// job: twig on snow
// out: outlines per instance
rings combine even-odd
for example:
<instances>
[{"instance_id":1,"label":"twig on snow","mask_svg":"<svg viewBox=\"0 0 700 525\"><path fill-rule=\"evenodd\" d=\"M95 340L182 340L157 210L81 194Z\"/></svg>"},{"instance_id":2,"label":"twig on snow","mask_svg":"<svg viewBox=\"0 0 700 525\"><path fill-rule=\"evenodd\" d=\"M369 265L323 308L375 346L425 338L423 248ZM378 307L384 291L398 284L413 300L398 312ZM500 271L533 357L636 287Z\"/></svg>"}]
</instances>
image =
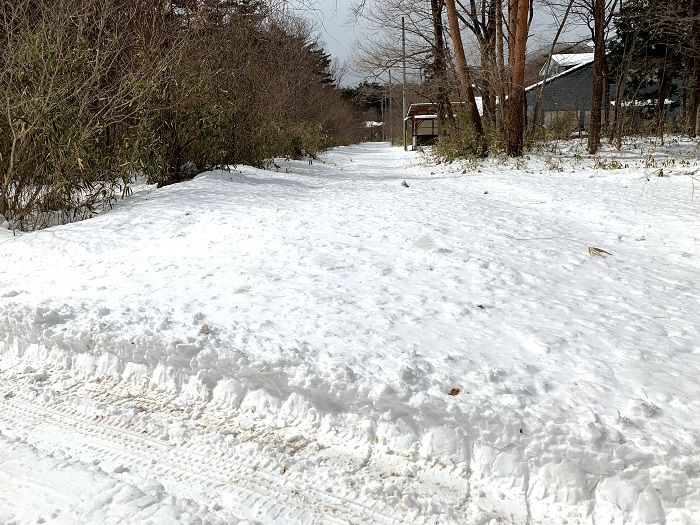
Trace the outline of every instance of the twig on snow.
<instances>
[{"instance_id":1,"label":"twig on snow","mask_svg":"<svg viewBox=\"0 0 700 525\"><path fill-rule=\"evenodd\" d=\"M603 478L602 475L596 482L593 486L589 492L590 495L595 489Z\"/></svg>"},{"instance_id":2,"label":"twig on snow","mask_svg":"<svg viewBox=\"0 0 700 525\"><path fill-rule=\"evenodd\" d=\"M695 189L694 185L695 181L700 182L700 179L696 178L695 176L696 172L693 172L689 174L688 173L684 174L689 177L690 177L692 186L691 198L691 202L693 202Z\"/></svg>"},{"instance_id":3,"label":"twig on snow","mask_svg":"<svg viewBox=\"0 0 700 525\"><path fill-rule=\"evenodd\" d=\"M608 255L613 255L612 253L607 251L590 245L584 242L578 240L560 236L547 237L527 238L520 238L512 236L508 234L502 234L507 237L519 241L525 241L548 240L565 240L583 245L587 247L589 255L592 256L596 255L599 256L604 257Z\"/></svg>"}]
</instances>

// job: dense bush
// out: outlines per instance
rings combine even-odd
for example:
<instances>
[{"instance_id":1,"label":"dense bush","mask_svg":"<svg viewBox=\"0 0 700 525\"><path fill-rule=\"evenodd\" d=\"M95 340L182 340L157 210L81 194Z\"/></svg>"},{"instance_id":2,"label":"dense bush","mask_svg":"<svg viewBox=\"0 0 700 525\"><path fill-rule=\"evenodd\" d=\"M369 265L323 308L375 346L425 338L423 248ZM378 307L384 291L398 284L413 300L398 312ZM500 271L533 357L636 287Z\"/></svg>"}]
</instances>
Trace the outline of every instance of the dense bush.
<instances>
[{"instance_id":1,"label":"dense bush","mask_svg":"<svg viewBox=\"0 0 700 525\"><path fill-rule=\"evenodd\" d=\"M357 140L361 131L358 111L331 85L330 61L305 23L292 18L279 18L257 1L145 2L136 0L19 0L0 3L0 134L0 211L14 228L32 229L91 216L97 207L110 204L138 173L159 186L184 180L207 168L245 163L261 166L272 156L296 156L303 150L314 153L328 147Z\"/></svg>"},{"instance_id":2,"label":"dense bush","mask_svg":"<svg viewBox=\"0 0 700 525\"><path fill-rule=\"evenodd\" d=\"M435 145L431 148L431 153L434 159L439 162L451 162L457 159L477 159L485 157L488 152L483 141L476 132L470 117L465 111L461 110L457 114L455 119L445 124L445 128ZM493 152L502 150L504 146L504 138L494 131L487 134L488 148Z\"/></svg>"},{"instance_id":3,"label":"dense bush","mask_svg":"<svg viewBox=\"0 0 700 525\"><path fill-rule=\"evenodd\" d=\"M157 72L165 56L150 55L144 47L149 36L144 33L143 12L138 5L114 0L95 0L87 3L76 0L60 0L49 2L21 0L14 2L2 2L0 14L0 100L4 101L0 119L0 168L2 175L0 190L0 213L9 219L13 227L26 229L42 227L53 220L70 221L90 215L96 206L113 198L140 164L139 151L151 145L144 142L142 117L146 101L157 85Z\"/></svg>"}]
</instances>

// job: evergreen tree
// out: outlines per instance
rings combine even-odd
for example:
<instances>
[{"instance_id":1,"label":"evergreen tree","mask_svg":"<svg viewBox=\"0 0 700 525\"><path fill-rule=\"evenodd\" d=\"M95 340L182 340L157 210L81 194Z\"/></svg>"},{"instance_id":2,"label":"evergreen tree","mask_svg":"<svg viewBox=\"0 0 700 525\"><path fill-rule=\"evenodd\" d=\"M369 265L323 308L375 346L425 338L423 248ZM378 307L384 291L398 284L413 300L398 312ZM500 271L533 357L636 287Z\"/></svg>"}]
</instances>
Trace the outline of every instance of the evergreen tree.
<instances>
[{"instance_id":1,"label":"evergreen tree","mask_svg":"<svg viewBox=\"0 0 700 525\"><path fill-rule=\"evenodd\" d=\"M683 48L691 43L680 39L678 34L671 30L669 13L681 13L688 8L687 3L674 0L633 0L623 5L619 16L614 20L615 36L609 44L611 69L619 86L617 96L620 103L625 100L656 100L655 109L645 116L655 119L657 130L662 131L665 115L665 102L674 91L673 78L684 77L693 68Z\"/></svg>"}]
</instances>

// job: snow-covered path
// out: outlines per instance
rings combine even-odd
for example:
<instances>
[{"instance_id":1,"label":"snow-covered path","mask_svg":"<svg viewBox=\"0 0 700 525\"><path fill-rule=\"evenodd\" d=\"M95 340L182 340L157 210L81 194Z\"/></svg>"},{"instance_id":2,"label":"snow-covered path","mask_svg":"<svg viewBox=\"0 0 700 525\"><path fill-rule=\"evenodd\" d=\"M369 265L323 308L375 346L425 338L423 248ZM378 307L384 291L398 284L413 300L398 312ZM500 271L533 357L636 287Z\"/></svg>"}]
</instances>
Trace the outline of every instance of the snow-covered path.
<instances>
[{"instance_id":1,"label":"snow-covered path","mask_svg":"<svg viewBox=\"0 0 700 525\"><path fill-rule=\"evenodd\" d=\"M490 523L700 523L700 199L693 199L690 174L697 172L698 144L683 143L653 153L667 176L657 177L648 157L629 153L625 170L593 169L594 160L570 151L533 157L517 167L496 160L475 170L427 164L419 154L375 143L333 150L313 166L281 160L278 173L247 168L204 174L188 183L140 193L93 220L0 240L0 523L78 523Z\"/></svg>"}]
</instances>

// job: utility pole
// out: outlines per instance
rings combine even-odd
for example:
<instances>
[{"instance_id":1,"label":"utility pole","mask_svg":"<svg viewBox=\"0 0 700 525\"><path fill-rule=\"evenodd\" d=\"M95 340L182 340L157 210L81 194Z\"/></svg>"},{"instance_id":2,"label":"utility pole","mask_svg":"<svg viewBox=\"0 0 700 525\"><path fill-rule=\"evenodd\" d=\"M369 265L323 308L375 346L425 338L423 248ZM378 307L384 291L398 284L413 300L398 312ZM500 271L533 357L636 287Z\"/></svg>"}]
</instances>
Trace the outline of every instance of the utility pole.
<instances>
[{"instance_id":1,"label":"utility pole","mask_svg":"<svg viewBox=\"0 0 700 525\"><path fill-rule=\"evenodd\" d=\"M393 131L392 108L392 80L391 69L388 70L389 76L389 83L388 88L389 92L388 101L388 105L389 135L391 144L393 145Z\"/></svg>"},{"instance_id":2,"label":"utility pole","mask_svg":"<svg viewBox=\"0 0 700 525\"><path fill-rule=\"evenodd\" d=\"M382 126L381 125L382 135L382 141L386 141L385 132L385 128L384 124L385 120L385 106L386 96L384 90L382 92L382 96L380 102L380 107ZM374 123L372 123L372 126L374 126ZM371 135L373 135L372 132Z\"/></svg>"},{"instance_id":3,"label":"utility pole","mask_svg":"<svg viewBox=\"0 0 700 525\"><path fill-rule=\"evenodd\" d=\"M402 17L402 37L403 77L403 91L402 95L403 103L402 125L403 135L403 142L404 150L407 151L406 130L406 122L405 118L407 113L406 84L406 50L405 27L405 17Z\"/></svg>"}]
</instances>

